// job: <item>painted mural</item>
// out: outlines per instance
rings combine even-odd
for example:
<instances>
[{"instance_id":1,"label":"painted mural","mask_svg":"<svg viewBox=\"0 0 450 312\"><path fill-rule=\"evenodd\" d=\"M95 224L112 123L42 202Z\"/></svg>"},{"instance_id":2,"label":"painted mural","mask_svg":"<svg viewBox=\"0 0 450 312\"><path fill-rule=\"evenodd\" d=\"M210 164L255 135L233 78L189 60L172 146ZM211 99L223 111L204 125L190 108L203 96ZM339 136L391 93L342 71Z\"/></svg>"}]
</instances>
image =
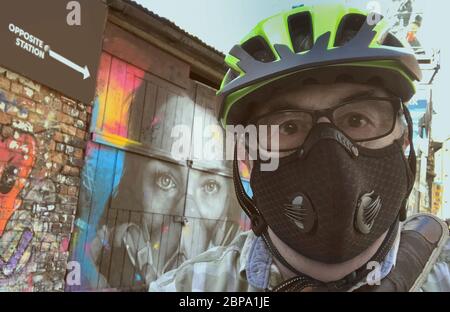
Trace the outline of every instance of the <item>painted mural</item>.
<instances>
[{"instance_id":1,"label":"painted mural","mask_svg":"<svg viewBox=\"0 0 450 312\"><path fill-rule=\"evenodd\" d=\"M146 290L150 282L189 259L214 246L229 244L236 235L247 228L248 224L242 214L235 197L230 171L230 164L222 161L205 161L195 157L182 161L174 158L171 151L175 138L170 135L174 125L183 125L192 130L190 134L193 145L214 139L215 135L204 136L202 130L208 125L216 123L217 107L215 103L215 91L201 84L193 83L192 88L187 90L157 77L104 53L102 57L91 129L93 140L87 144L86 163L83 171L80 199L73 237L71 243L71 260L80 262L81 278L79 285L67 285L66 289L72 291L91 289L120 290ZM194 128L201 129L197 133Z\"/></svg>"}]
</instances>

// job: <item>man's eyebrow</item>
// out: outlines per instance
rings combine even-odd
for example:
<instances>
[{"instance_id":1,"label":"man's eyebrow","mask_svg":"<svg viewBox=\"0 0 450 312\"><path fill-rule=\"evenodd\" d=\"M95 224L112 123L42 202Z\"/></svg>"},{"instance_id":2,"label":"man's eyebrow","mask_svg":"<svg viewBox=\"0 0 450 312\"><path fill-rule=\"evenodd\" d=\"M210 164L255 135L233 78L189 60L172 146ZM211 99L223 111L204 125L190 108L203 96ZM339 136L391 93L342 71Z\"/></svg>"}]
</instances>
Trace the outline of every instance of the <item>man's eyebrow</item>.
<instances>
[{"instance_id":1,"label":"man's eyebrow","mask_svg":"<svg viewBox=\"0 0 450 312\"><path fill-rule=\"evenodd\" d=\"M261 116L281 110L286 110L295 109L298 107L293 103L288 102L290 101L280 100L274 100L267 103L267 102L259 106L257 102L256 101L252 103L252 108L249 115L254 117L251 118L251 122L254 122L258 120Z\"/></svg>"},{"instance_id":2,"label":"man's eyebrow","mask_svg":"<svg viewBox=\"0 0 450 312\"><path fill-rule=\"evenodd\" d=\"M358 99L362 99L373 96L376 92L376 90L374 89L369 89L371 90L366 90L355 93L340 100L340 102L346 102L356 100Z\"/></svg>"},{"instance_id":3,"label":"man's eyebrow","mask_svg":"<svg viewBox=\"0 0 450 312\"><path fill-rule=\"evenodd\" d=\"M296 109L298 108L298 104L294 102L284 99L278 99L280 100L275 100L270 102L267 104L262 108L263 114L284 110Z\"/></svg>"}]
</instances>

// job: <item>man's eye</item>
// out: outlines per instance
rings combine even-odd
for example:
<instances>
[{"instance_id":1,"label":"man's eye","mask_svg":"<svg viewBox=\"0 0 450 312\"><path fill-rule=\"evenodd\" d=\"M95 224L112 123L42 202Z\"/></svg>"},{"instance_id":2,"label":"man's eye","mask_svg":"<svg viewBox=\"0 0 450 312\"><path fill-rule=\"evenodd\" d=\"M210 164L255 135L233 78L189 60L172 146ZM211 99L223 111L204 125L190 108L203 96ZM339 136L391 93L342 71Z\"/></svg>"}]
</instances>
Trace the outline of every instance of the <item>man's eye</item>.
<instances>
[{"instance_id":1,"label":"man's eye","mask_svg":"<svg viewBox=\"0 0 450 312\"><path fill-rule=\"evenodd\" d=\"M216 193L217 193L220 188L220 185L214 180L208 180L207 182L203 184L203 188L205 192L206 193L210 195Z\"/></svg>"},{"instance_id":2,"label":"man's eye","mask_svg":"<svg viewBox=\"0 0 450 312\"><path fill-rule=\"evenodd\" d=\"M284 135L291 135L297 133L299 129L298 130L298 125L293 121L289 121L282 123L279 128L280 128L280 133Z\"/></svg>"},{"instance_id":3,"label":"man's eye","mask_svg":"<svg viewBox=\"0 0 450 312\"><path fill-rule=\"evenodd\" d=\"M368 123L368 121L363 115L359 114L353 114L349 116L348 116L346 121L347 125L348 126L352 128L360 128L366 126Z\"/></svg>"},{"instance_id":4,"label":"man's eye","mask_svg":"<svg viewBox=\"0 0 450 312\"><path fill-rule=\"evenodd\" d=\"M167 174L161 174L157 179L157 181L156 182L159 187L164 190L167 191L176 187L176 184L171 176Z\"/></svg>"}]
</instances>

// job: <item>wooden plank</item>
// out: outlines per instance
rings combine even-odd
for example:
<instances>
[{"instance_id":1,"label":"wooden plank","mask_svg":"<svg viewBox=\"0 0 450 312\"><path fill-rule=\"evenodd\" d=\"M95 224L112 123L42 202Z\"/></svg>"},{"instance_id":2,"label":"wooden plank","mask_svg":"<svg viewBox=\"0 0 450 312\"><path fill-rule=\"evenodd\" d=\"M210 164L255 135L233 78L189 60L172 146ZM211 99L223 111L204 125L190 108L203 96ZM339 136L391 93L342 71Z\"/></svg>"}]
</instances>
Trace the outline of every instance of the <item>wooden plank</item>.
<instances>
[{"instance_id":1,"label":"wooden plank","mask_svg":"<svg viewBox=\"0 0 450 312\"><path fill-rule=\"evenodd\" d=\"M191 151L190 158L196 160L201 160L204 154L203 147L203 141L204 119L204 107L203 109L202 104L198 99L198 88L199 87L195 86L196 90L196 94L194 106L193 118L191 143Z\"/></svg>"},{"instance_id":2,"label":"wooden plank","mask_svg":"<svg viewBox=\"0 0 450 312\"><path fill-rule=\"evenodd\" d=\"M151 253L152 257L151 262L152 263L154 272L157 274L157 253L154 249L155 240L154 236L157 231L154 230L155 218L154 218L156 214L150 213L145 212L143 215L143 220L144 218L143 224L145 221L145 225L147 232L142 232L146 235L145 239L149 241L149 244L151 249Z\"/></svg>"},{"instance_id":3,"label":"wooden plank","mask_svg":"<svg viewBox=\"0 0 450 312\"><path fill-rule=\"evenodd\" d=\"M191 129L194 122L194 116L195 106L194 102L189 94L184 94L180 100L181 104L180 110L182 111L181 118L181 123L187 126Z\"/></svg>"},{"instance_id":4,"label":"wooden plank","mask_svg":"<svg viewBox=\"0 0 450 312\"><path fill-rule=\"evenodd\" d=\"M97 116L92 116L97 118L97 120L92 120L92 125L94 125L95 129L101 129L106 106L107 92L109 81L110 76L112 59L111 55L107 54L108 53L103 52L101 56L97 78L96 97L95 104L97 111Z\"/></svg>"},{"instance_id":5,"label":"wooden plank","mask_svg":"<svg viewBox=\"0 0 450 312\"><path fill-rule=\"evenodd\" d=\"M188 148L192 149L192 137L193 133L194 117L194 113L195 107L194 103L190 97L188 96L190 95L186 95L181 98L180 99L180 105L181 117L179 123L189 128L190 130L188 139L190 143ZM189 152L192 153L192 151Z\"/></svg>"},{"instance_id":6,"label":"wooden plank","mask_svg":"<svg viewBox=\"0 0 450 312\"><path fill-rule=\"evenodd\" d=\"M106 101L106 107L103 115L99 115L102 121L101 131L108 133L113 134L119 135L119 127L121 119L120 113L122 112L122 105L127 75L126 69L127 67L126 63L113 57L111 65L111 70Z\"/></svg>"},{"instance_id":7,"label":"wooden plank","mask_svg":"<svg viewBox=\"0 0 450 312\"><path fill-rule=\"evenodd\" d=\"M160 243L159 257L158 262L158 271L164 274L167 270L166 269L167 262L176 251L179 245L179 236L174 240L170 235L170 227L172 223L173 217L169 215L163 215L163 221L161 230Z\"/></svg>"},{"instance_id":8,"label":"wooden plank","mask_svg":"<svg viewBox=\"0 0 450 312\"><path fill-rule=\"evenodd\" d=\"M93 166L89 171L92 175L83 177L83 181L82 185L86 185L86 187L82 189L82 192L87 192L86 197L80 194L80 198L87 198L90 203L90 207L86 213L88 214L88 218L81 219L88 225L82 231L79 242L83 247L83 251L81 256L84 263L91 255L85 252L87 247L97 235L97 226L99 221L107 206L107 198L112 190L112 182L114 178L111 168L115 168L116 154L114 150L108 147L98 145L96 150L91 151L91 155L96 155L96 160L86 166ZM89 272L89 280L98 282L99 278L98 271L94 270ZM79 205L84 205L81 201Z\"/></svg>"},{"instance_id":9,"label":"wooden plank","mask_svg":"<svg viewBox=\"0 0 450 312\"><path fill-rule=\"evenodd\" d=\"M141 225L141 221L143 216L143 212L131 212L130 217L129 224L133 226L128 233L124 233L124 236L126 236L126 241L129 245L125 258L122 273L122 279L121 288L129 289L143 283L136 283L137 274L139 274L139 264L137 255L139 250L143 247L143 235L142 233L143 229ZM146 277L143 275L142 279Z\"/></svg>"},{"instance_id":10,"label":"wooden plank","mask_svg":"<svg viewBox=\"0 0 450 312\"><path fill-rule=\"evenodd\" d=\"M112 256L113 244L115 237L115 233L113 230L115 227L117 221L118 209L112 209L108 207L107 215L107 219L105 225L109 234L107 238L104 243L101 256L99 267L99 272L104 278L107 283L108 281L109 273L111 269L111 260ZM99 285L98 289L103 289L101 288L109 287L109 285Z\"/></svg>"},{"instance_id":11,"label":"wooden plank","mask_svg":"<svg viewBox=\"0 0 450 312\"><path fill-rule=\"evenodd\" d=\"M123 244L123 229L129 222L130 215L130 211L126 210L118 210L115 228L115 236L112 249L111 264L108 278L110 286L114 288L120 288L122 280L122 273L124 266L124 262L126 255L127 257L125 248Z\"/></svg>"},{"instance_id":12,"label":"wooden plank","mask_svg":"<svg viewBox=\"0 0 450 312\"><path fill-rule=\"evenodd\" d=\"M204 148L208 144L221 144L222 148L222 154L212 155L210 156L214 156L213 160L206 159L206 157L194 160L195 166L202 167L206 169L216 170L230 172L232 167L232 163L230 160L226 160L226 140L225 131L221 128L218 120L219 106L218 98L215 94L215 90L200 83L196 83L195 112L196 121L202 119L202 137L201 142L195 141L195 143L200 145ZM212 138L209 130L207 136L203 135L205 130L210 128L212 126L220 132L219 136L214 135L214 140L219 140L216 142L211 142ZM194 132L194 137L198 136L198 134Z\"/></svg>"},{"instance_id":13,"label":"wooden plank","mask_svg":"<svg viewBox=\"0 0 450 312\"><path fill-rule=\"evenodd\" d=\"M177 259L180 249L180 241L182 230L182 224L178 222L174 222L174 217L172 216L168 219L169 223L169 226L167 231L169 248L166 251L166 262L164 272L171 270L177 267ZM166 266L168 265L167 261L170 261L170 266Z\"/></svg>"},{"instance_id":14,"label":"wooden plank","mask_svg":"<svg viewBox=\"0 0 450 312\"><path fill-rule=\"evenodd\" d=\"M161 253L162 231L162 227L164 226L164 215L160 214L152 214L152 218L151 227L149 228L150 232L150 239L152 247L152 251L154 262L154 266L159 276L165 263L162 262L163 255Z\"/></svg>"},{"instance_id":15,"label":"wooden plank","mask_svg":"<svg viewBox=\"0 0 450 312\"><path fill-rule=\"evenodd\" d=\"M169 91L168 93L165 112L163 124L163 130L161 144L161 150L170 155L172 146L173 140L171 136L172 130L175 125L176 116L180 113L178 111L177 113L179 95Z\"/></svg>"},{"instance_id":16,"label":"wooden plank","mask_svg":"<svg viewBox=\"0 0 450 312\"><path fill-rule=\"evenodd\" d=\"M129 138L129 132L128 134L130 114L131 112L131 107L134 95L134 87L135 77L133 73L128 70L129 65L127 65L127 69L126 78L124 86L123 93L122 102L120 106L120 114L119 116L120 120L118 125L118 129L116 134L120 136L125 138Z\"/></svg>"},{"instance_id":17,"label":"wooden plank","mask_svg":"<svg viewBox=\"0 0 450 312\"><path fill-rule=\"evenodd\" d=\"M155 114L157 103L156 104L157 99L157 95L158 87L153 82L147 81L147 85L143 107L143 113L141 125L140 141L145 145L150 146L152 141L152 128L155 121Z\"/></svg>"},{"instance_id":18,"label":"wooden plank","mask_svg":"<svg viewBox=\"0 0 450 312\"><path fill-rule=\"evenodd\" d=\"M165 112L167 105L166 106L168 95L168 90L160 86L158 89L157 99L156 104L157 102L154 121L152 125L151 144L152 148L162 150L162 141L164 132Z\"/></svg>"},{"instance_id":19,"label":"wooden plank","mask_svg":"<svg viewBox=\"0 0 450 312\"><path fill-rule=\"evenodd\" d=\"M134 94L131 107L130 116L128 124L128 138L132 140L140 142L141 140L141 129L142 125L145 100L145 96L147 89L147 83L145 80L135 76L134 85Z\"/></svg>"}]
</instances>

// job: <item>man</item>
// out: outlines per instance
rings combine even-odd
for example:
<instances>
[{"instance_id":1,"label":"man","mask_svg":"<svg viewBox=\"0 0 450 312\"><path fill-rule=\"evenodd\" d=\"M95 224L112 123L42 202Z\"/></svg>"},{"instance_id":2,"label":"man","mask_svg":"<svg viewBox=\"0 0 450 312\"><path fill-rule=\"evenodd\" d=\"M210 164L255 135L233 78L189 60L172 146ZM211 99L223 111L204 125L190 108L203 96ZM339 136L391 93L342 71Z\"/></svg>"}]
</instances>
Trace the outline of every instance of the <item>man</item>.
<instances>
[{"instance_id":1,"label":"man","mask_svg":"<svg viewBox=\"0 0 450 312\"><path fill-rule=\"evenodd\" d=\"M420 80L421 74L416 58L386 28L384 21L378 16L340 5L322 5L293 9L262 21L226 58L229 69L219 92L223 98L221 121L224 125L268 127L267 133L259 133L259 142L278 140L278 144L259 144L257 154L278 158L279 166L271 171L262 170L266 157L248 161L251 171L250 182L254 197L248 198L241 184L236 158L234 169L236 192L239 202L252 221L252 231L239 235L230 246L214 248L185 263L150 285L150 291L444 291L450 291L448 226L432 215L417 215L406 219L406 202L413 186L416 162L412 140L412 122L405 104L414 94L414 80ZM250 156L254 151L248 141L243 140L246 151ZM409 148L408 160L404 155Z\"/></svg>"}]
</instances>

